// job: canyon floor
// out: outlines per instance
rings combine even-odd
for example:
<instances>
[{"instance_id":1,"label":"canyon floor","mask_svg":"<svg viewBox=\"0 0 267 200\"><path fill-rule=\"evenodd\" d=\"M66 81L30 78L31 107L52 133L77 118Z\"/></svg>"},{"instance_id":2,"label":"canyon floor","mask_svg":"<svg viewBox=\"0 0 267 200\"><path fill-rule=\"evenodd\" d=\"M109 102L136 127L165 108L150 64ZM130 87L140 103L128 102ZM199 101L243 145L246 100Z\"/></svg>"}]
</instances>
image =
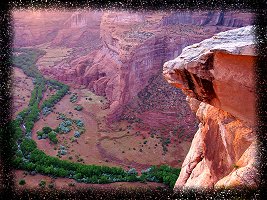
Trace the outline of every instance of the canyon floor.
<instances>
[{"instance_id":1,"label":"canyon floor","mask_svg":"<svg viewBox=\"0 0 267 200\"><path fill-rule=\"evenodd\" d=\"M21 170L16 170L15 173L15 180L16 186L18 190L22 190L26 188L29 189L34 189L39 188L39 184L41 180L45 181L46 182L46 186L53 185L53 188L63 190L69 190L84 189L88 188L103 189L117 189L121 188L128 189L139 189L137 188L144 189L163 188L167 188L166 184L161 183L151 182L146 183L136 182L120 182L105 184L96 184L80 183L68 178L54 178L47 176L39 174L33 175L31 175L25 171ZM26 183L25 185L19 185L18 183L20 179L24 179Z\"/></svg>"},{"instance_id":2,"label":"canyon floor","mask_svg":"<svg viewBox=\"0 0 267 200\"><path fill-rule=\"evenodd\" d=\"M32 139L36 141L38 149L42 150L48 155L58 157L62 159L80 163L121 167L128 171L131 168L135 168L139 174L145 169L153 165L162 165L167 164L171 166L180 168L191 144L191 138L181 139L177 140L174 133L167 134L162 131L156 132L152 134L150 128L144 125L143 121L130 122L126 120L122 120L107 126L106 117L109 111L109 103L105 97L96 95L92 92L83 86L77 86L77 84L69 84L70 88L69 93L60 100L49 115L45 116L41 114L39 120L35 123L32 132ZM53 144L48 139L38 139L37 132L42 130L43 127L47 126L55 129L62 121L59 115L63 115L73 120L81 120L84 124L85 132L78 138L74 138L74 129L66 134L57 134L58 144ZM15 90L14 109L15 115L20 111L27 107L28 105L33 87L32 79L26 76L21 69L14 67L14 82ZM64 187L74 181L70 179L58 178L55 180L51 177L38 174L33 176L24 171L16 170L16 180L24 179L30 188L38 184L43 179L54 183L60 188ZM151 182L147 184L143 183L123 183L123 187L154 187L163 186L163 184ZM36 65L44 64L48 58L57 62L53 57L57 57L57 53L53 54L50 52L58 52L58 49L49 49L49 53L39 59ZM39 105L45 100L55 94L56 90L47 88ZM61 145L65 146L67 151L67 155L57 155ZM73 95L77 96L77 100L73 103L70 100ZM66 59L66 49L62 54L63 58L57 59ZM80 111L74 109L78 105L83 107ZM79 183L79 187L89 186L91 185ZM118 183L111 183L112 187L121 185ZM46 45L41 45L43 50Z\"/></svg>"},{"instance_id":3,"label":"canyon floor","mask_svg":"<svg viewBox=\"0 0 267 200\"><path fill-rule=\"evenodd\" d=\"M51 114L47 116L42 116L40 120L35 125L33 131L33 139L38 143L38 148L42 150L47 154L55 157L61 144L67 147L68 153L61 158L76 161L83 159L82 163L91 164L104 164L110 166L119 166L126 169L131 168L135 168L139 171L147 168L152 165L157 165L168 164L174 167L181 167L181 163L177 160L183 160L190 146L190 141L171 141L168 145L168 153L164 154L162 146L161 135L151 136L148 131L140 128L140 123L130 123L125 120L117 122L110 127L105 124L105 119L108 109L104 109L107 103L105 98L94 94L86 89L70 87L71 94L66 95L55 107ZM44 139L38 140L36 132L40 130L46 125L54 129L58 126L61 120L57 119L59 114L63 114L68 118L82 120L85 124L85 132L78 138L76 142L70 142L74 134L74 130L66 134L58 135L59 144L51 144L48 139ZM71 104L70 98L75 92L78 96L77 102ZM80 105L84 108L80 111L74 110L75 105Z\"/></svg>"}]
</instances>

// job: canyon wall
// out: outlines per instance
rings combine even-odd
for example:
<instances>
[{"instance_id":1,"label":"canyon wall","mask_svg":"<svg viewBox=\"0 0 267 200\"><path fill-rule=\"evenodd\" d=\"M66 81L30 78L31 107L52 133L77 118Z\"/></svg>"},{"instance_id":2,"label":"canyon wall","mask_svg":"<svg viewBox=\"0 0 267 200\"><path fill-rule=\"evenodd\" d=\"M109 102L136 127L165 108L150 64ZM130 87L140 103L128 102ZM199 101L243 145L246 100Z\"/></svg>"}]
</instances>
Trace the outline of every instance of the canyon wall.
<instances>
[{"instance_id":1,"label":"canyon wall","mask_svg":"<svg viewBox=\"0 0 267 200\"><path fill-rule=\"evenodd\" d=\"M179 55L184 47L203 40L211 36L215 33L241 26L251 24L251 15L244 13L218 12L220 11L208 12L170 12L172 13L158 12L136 13L105 11L102 16L100 27L101 49L97 50L75 60L68 64L59 64L52 68L39 68L46 74L65 82L72 82L76 79L77 83L85 85L97 94L106 96L110 103L110 113L107 118L109 123L116 121L120 119L126 105L147 86L151 78L161 73L161 67L164 62Z\"/></svg>"},{"instance_id":2,"label":"canyon wall","mask_svg":"<svg viewBox=\"0 0 267 200\"><path fill-rule=\"evenodd\" d=\"M80 47L86 45L91 39L95 42L99 41L100 37L99 29L101 18L102 13L97 11L88 11L84 12L80 11L78 12L59 10L57 11L53 10L13 10L13 24L15 32L14 39L14 46L17 47L33 46L42 44L46 43L50 43L55 46L76 47Z\"/></svg>"},{"instance_id":3,"label":"canyon wall","mask_svg":"<svg viewBox=\"0 0 267 200\"><path fill-rule=\"evenodd\" d=\"M187 99L191 108L196 114L200 121L198 130L195 135L190 149L183 163L181 172L175 186L177 188L221 187L226 188L236 186L256 187L258 183L256 164L256 148L255 125L256 116L255 113L255 91L254 64L256 60L255 49L253 39L252 26L247 27L231 30L217 34L212 37L201 42L184 48L181 54L176 58L165 63L163 73L166 80L173 86L181 89L187 95Z\"/></svg>"}]
</instances>

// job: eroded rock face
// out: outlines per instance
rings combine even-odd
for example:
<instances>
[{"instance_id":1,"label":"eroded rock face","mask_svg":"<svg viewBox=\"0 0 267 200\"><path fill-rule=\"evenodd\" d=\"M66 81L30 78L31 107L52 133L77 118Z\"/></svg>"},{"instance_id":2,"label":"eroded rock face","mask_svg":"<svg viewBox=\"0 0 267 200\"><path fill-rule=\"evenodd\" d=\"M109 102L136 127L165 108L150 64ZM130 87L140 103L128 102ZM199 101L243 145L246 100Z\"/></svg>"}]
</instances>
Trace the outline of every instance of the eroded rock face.
<instances>
[{"instance_id":1,"label":"eroded rock face","mask_svg":"<svg viewBox=\"0 0 267 200\"><path fill-rule=\"evenodd\" d=\"M252 27L250 26L220 33L209 39L185 48L179 57L164 64L164 75L167 81L172 85L176 87L181 88L186 95L190 106L200 120L199 129L195 135L191 147L185 160L179 177L175 186L176 188L187 187L225 187L240 186L244 185L253 187L257 186L256 153L255 146L256 142L254 126L255 122L255 88L253 67L255 62L256 57L254 48Z\"/></svg>"},{"instance_id":2,"label":"eroded rock face","mask_svg":"<svg viewBox=\"0 0 267 200\"><path fill-rule=\"evenodd\" d=\"M100 38L100 32L99 26L101 21L101 17L102 13L97 11L92 11L86 12L82 11L76 12L67 11L37 10L33 11L29 10L19 11L21 10L15 10L13 13L15 33L14 42L15 47L31 46L38 45L45 43L50 43L55 46L80 47L86 45L87 40L92 40L93 42L98 43Z\"/></svg>"},{"instance_id":3,"label":"eroded rock face","mask_svg":"<svg viewBox=\"0 0 267 200\"><path fill-rule=\"evenodd\" d=\"M58 65L50 69L42 69L43 73L52 74L56 78L62 81L71 82L76 79L78 84L83 84L98 94L106 96L110 103L111 112L107 118L110 123L119 119L123 111L123 107L144 88L148 85L149 79L159 73L164 62L179 55L184 47L203 40L220 31L232 29L234 27L250 24L250 15L242 13L201 12L145 13L136 13L107 11L103 13L100 26L100 35L102 43L101 49L84 57L79 58L70 64L66 63ZM59 69L66 72L61 74ZM80 24L84 24L83 19Z\"/></svg>"}]
</instances>

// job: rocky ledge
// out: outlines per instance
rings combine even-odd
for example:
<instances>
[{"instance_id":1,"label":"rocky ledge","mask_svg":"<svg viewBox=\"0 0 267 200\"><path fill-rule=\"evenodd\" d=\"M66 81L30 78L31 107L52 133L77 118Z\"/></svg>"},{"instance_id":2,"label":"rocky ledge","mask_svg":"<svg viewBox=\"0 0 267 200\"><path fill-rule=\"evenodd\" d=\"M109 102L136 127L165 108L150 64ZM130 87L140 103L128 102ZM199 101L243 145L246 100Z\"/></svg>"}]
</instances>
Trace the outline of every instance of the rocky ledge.
<instances>
[{"instance_id":1,"label":"rocky ledge","mask_svg":"<svg viewBox=\"0 0 267 200\"><path fill-rule=\"evenodd\" d=\"M256 58L253 39L252 26L245 27L224 32L215 35L211 38L190 46L184 48L181 54L176 59L166 62L164 65L163 73L166 80L172 85L181 89L187 95L187 99L191 108L196 114L200 121L199 128L193 139L191 147L183 163L180 175L176 183L175 188L222 187L226 188L237 186L243 186L256 187L258 183L256 165L256 156L255 117L255 99L254 66Z\"/></svg>"}]
</instances>

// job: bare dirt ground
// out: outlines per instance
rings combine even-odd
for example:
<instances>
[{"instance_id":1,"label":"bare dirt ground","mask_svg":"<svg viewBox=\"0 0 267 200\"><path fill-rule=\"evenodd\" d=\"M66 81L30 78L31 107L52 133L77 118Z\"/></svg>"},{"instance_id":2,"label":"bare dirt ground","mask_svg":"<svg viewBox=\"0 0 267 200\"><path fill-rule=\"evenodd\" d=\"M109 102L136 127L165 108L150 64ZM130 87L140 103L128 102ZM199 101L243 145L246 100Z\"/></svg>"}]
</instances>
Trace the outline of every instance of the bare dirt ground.
<instances>
[{"instance_id":1,"label":"bare dirt ground","mask_svg":"<svg viewBox=\"0 0 267 200\"><path fill-rule=\"evenodd\" d=\"M55 107L52 113L46 117L42 116L40 120L35 125L33 131L33 138L37 143L38 148L42 150L47 154L53 156L57 156L60 145L64 145L67 149L67 154L62 156L61 159L88 164L92 164L112 166L118 166L127 169L134 167L140 172L143 169L145 169L152 165L159 165L168 164L174 167L180 167L185 156L190 146L190 142L184 141L171 141L167 148L168 152L164 155L162 146L161 137L156 135L152 138L148 131L139 128L138 123L130 124L126 121L122 121L117 124L117 130L108 129L105 123L105 117L108 111L106 98L95 95L86 89L75 88L71 87L72 94L65 96ZM58 134L59 144L51 144L48 139L44 139L38 140L36 132L46 126L56 128L62 120L57 120L58 113L64 113L68 118L75 119L79 119L83 121L85 125L85 132L77 140L77 142L71 142L71 139L74 135L75 126L71 132L65 134ZM77 102L73 103L70 102L70 97L73 93L77 93L78 97ZM78 111L74 110L74 105L82 105L84 110Z\"/></svg>"},{"instance_id":2,"label":"bare dirt ground","mask_svg":"<svg viewBox=\"0 0 267 200\"><path fill-rule=\"evenodd\" d=\"M161 187L166 188L167 186L161 183L151 182L147 183L135 182L119 182L107 184L93 184L79 183L71 179L65 178L51 178L51 177L39 174L34 175L30 175L26 172L22 170L16 170L15 173L15 186L19 189L26 189L24 188L33 189L40 188L39 184L41 180L44 180L46 183L45 189L46 187L47 189L49 184L53 184L55 189L63 189L72 190L86 188L107 189L124 188L135 189L140 188L144 189L145 188L149 189L149 188L153 189L154 188ZM25 181L25 185L19 185L19 180L21 180L22 179L26 180ZM71 183L75 183L74 184L73 186L68 185Z\"/></svg>"},{"instance_id":3,"label":"bare dirt ground","mask_svg":"<svg viewBox=\"0 0 267 200\"><path fill-rule=\"evenodd\" d=\"M45 43L43 44L34 46L32 47L38 48L42 50L46 51L46 54L37 61L37 65L46 66L48 67L53 66L57 63L68 57L71 54L72 50L71 48L59 47L50 47L51 44L49 43Z\"/></svg>"},{"instance_id":4,"label":"bare dirt ground","mask_svg":"<svg viewBox=\"0 0 267 200\"><path fill-rule=\"evenodd\" d=\"M167 150L164 154L162 134L155 134L152 137L148 127L144 127L139 122L131 123L125 120L119 122L113 125L113 129L107 126L105 117L109 111L108 101L104 97L96 95L84 87L78 87L71 84L70 89L71 94L67 94L60 102L55 105L54 111L47 116L41 115L40 120L35 123L33 130L33 138L37 143L38 148L49 155L57 157L58 151L61 145L65 146L67 150L67 154L60 157L62 159L87 164L91 164L122 167L127 170L134 167L140 173L142 169L146 169L152 165L160 165L167 164L173 167L180 167L190 146L189 141L179 139L170 141L167 146ZM100 185L77 183L74 180L63 178L52 179L51 177L38 174L34 176L24 174L25 172L16 170L17 180L24 178L26 181L26 186L34 188L38 185L41 179L45 179L47 183L55 183L56 187L61 188L69 188L68 183L75 182L77 187L104 187L144 187L156 187L163 184L151 183L146 184L142 183L116 183ZM58 119L59 114L63 114L68 118L74 120L81 119L84 123L85 132L78 138L74 141L70 141L78 127L73 126L71 131L66 134L58 134L57 137L59 141L58 144L53 144L47 139L38 140L36 132L41 130L44 126L48 126L54 129L62 122L62 119ZM33 87L32 80L25 75L21 70L15 68L15 82L17 99L24 99L19 105L17 102L17 112L27 107ZM56 92L53 88L52 90L47 89L45 93L42 101L48 98ZM75 103L70 102L70 98L75 92L78 97ZM73 108L77 105L81 105L83 108L80 112ZM163 134L168 135L168 132Z\"/></svg>"},{"instance_id":5,"label":"bare dirt ground","mask_svg":"<svg viewBox=\"0 0 267 200\"><path fill-rule=\"evenodd\" d=\"M13 76L13 99L14 103L12 111L13 111L13 115L14 117L25 108L27 108L28 104L30 100L31 94L32 89L33 91L34 86L32 82L32 79L26 76L20 68L14 67Z\"/></svg>"}]
</instances>

